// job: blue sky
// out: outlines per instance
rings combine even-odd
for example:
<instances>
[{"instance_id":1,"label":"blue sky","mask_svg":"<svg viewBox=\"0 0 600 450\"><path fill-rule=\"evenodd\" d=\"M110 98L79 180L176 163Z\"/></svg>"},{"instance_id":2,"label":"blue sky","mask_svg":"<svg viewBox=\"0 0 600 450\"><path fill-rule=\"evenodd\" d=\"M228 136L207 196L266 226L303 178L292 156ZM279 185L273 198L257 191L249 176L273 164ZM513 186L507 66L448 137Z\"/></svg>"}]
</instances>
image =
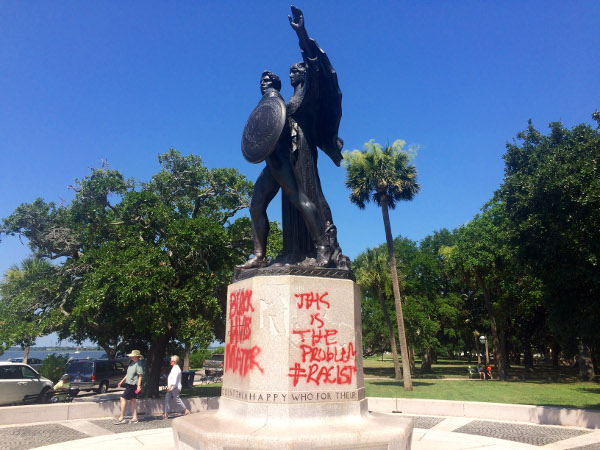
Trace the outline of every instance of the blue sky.
<instances>
[{"instance_id":1,"label":"blue sky","mask_svg":"<svg viewBox=\"0 0 600 450\"><path fill-rule=\"evenodd\" d=\"M254 181L263 166L246 163L240 151L241 133L248 115L260 98L259 77L264 69L279 73L284 83L282 93L287 100L293 91L288 82L289 65L301 59L296 37L288 22L289 2L32 1L28 2L0 2L0 147L0 217L6 217L20 204L39 197L59 203L73 198L67 186L104 160L129 177L146 180L158 170L157 155L173 147L185 154L199 154L208 167L235 167ZM456 227L469 221L502 181L504 144L525 128L529 117L544 133L550 121L561 120L568 126L590 121L591 113L599 107L600 43L600 1L515 1L331 2L304 1L296 5L304 11L307 31L324 48L337 72L344 97L340 134L347 150L359 148L370 139L384 144L400 138L421 148L415 161L422 190L412 203L400 204L391 214L392 232L418 241L435 230ZM323 188L332 209L342 250L352 258L365 249L385 242L381 213L374 205L361 212L348 202L343 168L338 168L322 153L319 164ZM0 273L27 256L30 250L16 238L6 238L0 244ZM278 197L269 210L271 220L281 218Z\"/></svg>"}]
</instances>

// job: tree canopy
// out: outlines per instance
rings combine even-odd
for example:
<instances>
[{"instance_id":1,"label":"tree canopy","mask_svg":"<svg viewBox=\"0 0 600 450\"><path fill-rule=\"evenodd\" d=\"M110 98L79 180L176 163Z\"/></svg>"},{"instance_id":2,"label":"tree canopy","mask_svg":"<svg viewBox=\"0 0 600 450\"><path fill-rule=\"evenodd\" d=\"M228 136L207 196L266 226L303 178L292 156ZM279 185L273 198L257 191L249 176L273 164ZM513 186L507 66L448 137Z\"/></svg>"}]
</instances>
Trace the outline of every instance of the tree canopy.
<instances>
[{"instance_id":1,"label":"tree canopy","mask_svg":"<svg viewBox=\"0 0 600 450\"><path fill-rule=\"evenodd\" d=\"M594 129L590 124L580 124L569 130L559 122L551 122L549 135L540 134L530 121L526 130L517 134L517 140L507 144L505 178L495 197L505 205L511 233L511 243L519 258L536 278L542 281L543 299L548 313L549 325L563 347L573 352L580 341L599 349L600 333L595 320L600 314L600 226L600 111L591 115L598 126Z\"/></svg>"},{"instance_id":2,"label":"tree canopy","mask_svg":"<svg viewBox=\"0 0 600 450\"><path fill-rule=\"evenodd\" d=\"M78 340L91 339L113 354L117 348L136 346L146 353L151 376L143 378L150 383L147 392L156 393L160 366L167 345L173 340L207 345L216 337L224 339L225 293L235 265L243 262L251 251L251 229L248 217L236 217L237 212L248 206L253 185L234 169L207 169L199 156L184 156L172 149L158 158L162 169L146 183L128 179L105 164L74 184L75 199L67 205L56 205L37 198L33 203L20 205L12 215L4 219L1 230L3 234L17 234L27 237L31 248L37 256L57 260L51 279L60 285L63 294L53 297L48 316L59 317L60 335ZM279 226L272 226L273 234L280 234ZM274 247L271 256L279 250Z\"/></svg>"}]
</instances>

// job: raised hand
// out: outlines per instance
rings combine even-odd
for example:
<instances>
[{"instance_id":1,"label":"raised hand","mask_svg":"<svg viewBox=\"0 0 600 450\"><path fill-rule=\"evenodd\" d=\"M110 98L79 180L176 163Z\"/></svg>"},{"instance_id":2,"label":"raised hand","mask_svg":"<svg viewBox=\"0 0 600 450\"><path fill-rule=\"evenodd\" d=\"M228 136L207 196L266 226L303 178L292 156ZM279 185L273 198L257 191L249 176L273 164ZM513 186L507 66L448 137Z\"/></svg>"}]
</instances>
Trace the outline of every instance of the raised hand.
<instances>
[{"instance_id":1,"label":"raised hand","mask_svg":"<svg viewBox=\"0 0 600 450\"><path fill-rule=\"evenodd\" d=\"M292 27L297 33L304 31L304 19L302 11L294 6L291 6L292 16L287 15Z\"/></svg>"}]
</instances>

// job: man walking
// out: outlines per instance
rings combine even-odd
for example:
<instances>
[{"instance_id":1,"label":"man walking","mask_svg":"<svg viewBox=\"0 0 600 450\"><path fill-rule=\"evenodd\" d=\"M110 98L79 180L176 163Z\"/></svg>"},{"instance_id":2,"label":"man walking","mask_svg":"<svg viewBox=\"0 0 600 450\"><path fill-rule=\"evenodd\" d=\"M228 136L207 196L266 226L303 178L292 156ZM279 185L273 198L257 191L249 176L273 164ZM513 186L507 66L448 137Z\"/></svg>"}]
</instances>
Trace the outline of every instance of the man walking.
<instances>
[{"instance_id":1,"label":"man walking","mask_svg":"<svg viewBox=\"0 0 600 450\"><path fill-rule=\"evenodd\" d=\"M141 354L139 350L134 350L128 355L131 359L126 375L118 384L119 388L125 381L125 390L120 399L121 412L117 424L123 424L127 423L124 417L127 399L131 401L132 413L132 418L131 423L138 423L137 412L137 395L141 390L141 386L143 375L143 367L140 360Z\"/></svg>"},{"instance_id":2,"label":"man walking","mask_svg":"<svg viewBox=\"0 0 600 450\"><path fill-rule=\"evenodd\" d=\"M176 355L172 355L170 361L172 368L168 377L167 384L167 392L165 397L163 417L164 419L168 419L168 414L171 410L170 403L173 399L177 405L183 410L184 415L190 414L190 411L186 408L179 395L182 387L181 380L181 370L178 364L180 358Z\"/></svg>"}]
</instances>

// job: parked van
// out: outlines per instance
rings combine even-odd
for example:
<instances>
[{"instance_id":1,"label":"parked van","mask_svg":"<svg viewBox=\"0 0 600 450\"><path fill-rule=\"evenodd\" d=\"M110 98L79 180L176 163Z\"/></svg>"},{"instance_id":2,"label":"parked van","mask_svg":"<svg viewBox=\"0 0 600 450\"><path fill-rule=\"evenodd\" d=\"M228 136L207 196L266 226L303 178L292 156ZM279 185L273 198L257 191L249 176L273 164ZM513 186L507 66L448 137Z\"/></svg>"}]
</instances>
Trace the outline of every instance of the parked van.
<instances>
[{"instance_id":1,"label":"parked van","mask_svg":"<svg viewBox=\"0 0 600 450\"><path fill-rule=\"evenodd\" d=\"M118 361L106 360L82 359L76 359L69 363L65 371L70 377L72 387L82 390L90 391L94 390L98 393L105 393L110 388L116 388L119 382L122 380L126 373L125 367Z\"/></svg>"}]
</instances>

